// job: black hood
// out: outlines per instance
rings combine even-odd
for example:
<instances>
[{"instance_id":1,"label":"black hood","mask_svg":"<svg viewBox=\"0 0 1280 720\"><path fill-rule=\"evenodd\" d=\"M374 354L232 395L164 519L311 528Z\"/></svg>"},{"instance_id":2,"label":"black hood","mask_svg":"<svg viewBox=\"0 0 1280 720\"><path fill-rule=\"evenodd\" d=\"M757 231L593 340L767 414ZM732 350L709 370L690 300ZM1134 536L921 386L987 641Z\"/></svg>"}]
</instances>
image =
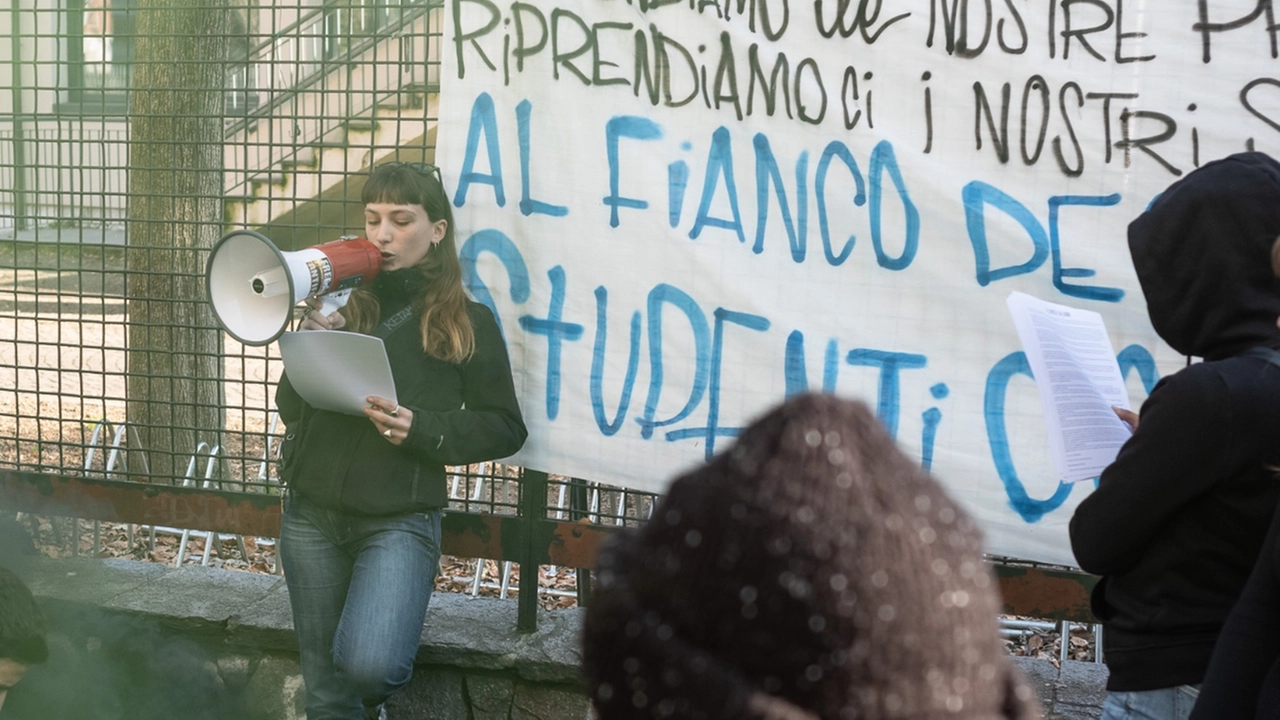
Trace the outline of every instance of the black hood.
<instances>
[{"instance_id":1,"label":"black hood","mask_svg":"<svg viewBox=\"0 0 1280 720\"><path fill-rule=\"evenodd\" d=\"M1128 229L1128 241L1135 269L1144 293L1151 322L1162 339L1181 354L1213 360L1232 356L1252 346L1280 347L1280 331L1275 324L1280 313L1280 281L1272 274L1270 250L1280 233L1280 163L1261 152L1235 154L1202 166L1168 188Z\"/></svg>"}]
</instances>

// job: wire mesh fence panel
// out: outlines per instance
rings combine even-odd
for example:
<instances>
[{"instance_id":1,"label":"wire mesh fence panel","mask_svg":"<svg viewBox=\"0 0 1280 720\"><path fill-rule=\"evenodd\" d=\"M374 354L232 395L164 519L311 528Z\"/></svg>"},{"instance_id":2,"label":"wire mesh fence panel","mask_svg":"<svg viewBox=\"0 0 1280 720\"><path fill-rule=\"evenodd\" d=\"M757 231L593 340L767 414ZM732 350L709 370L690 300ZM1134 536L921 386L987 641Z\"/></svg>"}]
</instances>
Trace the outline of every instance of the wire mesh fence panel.
<instances>
[{"instance_id":1,"label":"wire mesh fence panel","mask_svg":"<svg viewBox=\"0 0 1280 720\"><path fill-rule=\"evenodd\" d=\"M275 346L242 346L220 332L205 301L204 270L212 244L231 228L251 227L287 251L329 240L361 228L358 180L373 165L388 159L432 159L442 12L441 2L382 0L286 3L249 1L155 2L142 9L135 0L61 0L0 11L0 62L11 87L0 93L0 412L0 463L19 469L79 470L144 481L180 484L191 481L190 467L210 465L219 488L269 492L275 484L274 455L283 428L273 410L273 394L283 366Z\"/></svg>"},{"instance_id":2,"label":"wire mesh fence panel","mask_svg":"<svg viewBox=\"0 0 1280 720\"><path fill-rule=\"evenodd\" d=\"M443 16L442 0L200 0L51 0L11 5L0 11L0 128L0 469L83 475L87 478L258 493L279 493L277 461L284 428L273 399L283 366L277 345L246 346L220 329L207 302L205 267L217 240L232 229L252 228L287 253L362 230L360 187L369 169L386 161L434 161ZM553 475L547 489L546 518L618 526L641 524L652 510L653 495ZM496 462L448 469L450 511L519 515L522 468ZM35 526L72 552L92 552L123 532L133 548L145 546L144 533L67 519Z\"/></svg>"}]
</instances>

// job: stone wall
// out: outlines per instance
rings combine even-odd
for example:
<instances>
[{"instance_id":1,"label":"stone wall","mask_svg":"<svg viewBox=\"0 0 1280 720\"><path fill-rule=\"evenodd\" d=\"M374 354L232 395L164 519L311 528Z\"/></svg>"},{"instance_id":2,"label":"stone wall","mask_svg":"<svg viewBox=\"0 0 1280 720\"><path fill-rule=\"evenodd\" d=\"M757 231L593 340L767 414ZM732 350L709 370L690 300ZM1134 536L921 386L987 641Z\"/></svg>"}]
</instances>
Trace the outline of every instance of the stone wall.
<instances>
[{"instance_id":1,"label":"stone wall","mask_svg":"<svg viewBox=\"0 0 1280 720\"><path fill-rule=\"evenodd\" d=\"M29 585L50 618L51 662L33 669L9 696L2 720L304 720L302 686L286 591L281 578L191 566L178 569L135 561L37 558L11 566ZM390 702L390 719L475 720L586 720L591 717L579 672L580 609L539 613L537 633L516 633L516 602L437 593L432 600L411 684ZM1075 720L1100 717L1106 666L1070 661L1060 667L1045 660L1015 659L1041 697L1048 720Z\"/></svg>"},{"instance_id":2,"label":"stone wall","mask_svg":"<svg viewBox=\"0 0 1280 720\"><path fill-rule=\"evenodd\" d=\"M5 719L78 720L91 717L97 720L304 720L303 692L284 581L277 577L190 566L175 568L137 561L31 558L12 567L30 586L50 620L51 658L45 665L32 668L5 705ZM413 681L388 705L391 720L426 718L442 720L572 720L591 717L580 677L579 609L539 613L537 633L516 632L516 602L438 593L433 598L420 644Z\"/></svg>"}]
</instances>

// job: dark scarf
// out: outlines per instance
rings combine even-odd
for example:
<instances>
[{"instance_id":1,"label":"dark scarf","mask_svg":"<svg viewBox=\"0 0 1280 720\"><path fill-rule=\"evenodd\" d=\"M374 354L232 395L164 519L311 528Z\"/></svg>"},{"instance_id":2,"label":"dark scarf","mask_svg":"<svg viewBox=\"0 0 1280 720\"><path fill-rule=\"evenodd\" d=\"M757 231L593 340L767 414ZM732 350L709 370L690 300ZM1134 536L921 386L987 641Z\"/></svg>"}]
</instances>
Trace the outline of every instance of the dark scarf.
<instances>
[{"instance_id":1,"label":"dark scarf","mask_svg":"<svg viewBox=\"0 0 1280 720\"><path fill-rule=\"evenodd\" d=\"M384 313L389 307L393 310L410 303L422 303L427 285L426 278L417 268L411 267L378 273L370 284L369 289L383 306Z\"/></svg>"}]
</instances>

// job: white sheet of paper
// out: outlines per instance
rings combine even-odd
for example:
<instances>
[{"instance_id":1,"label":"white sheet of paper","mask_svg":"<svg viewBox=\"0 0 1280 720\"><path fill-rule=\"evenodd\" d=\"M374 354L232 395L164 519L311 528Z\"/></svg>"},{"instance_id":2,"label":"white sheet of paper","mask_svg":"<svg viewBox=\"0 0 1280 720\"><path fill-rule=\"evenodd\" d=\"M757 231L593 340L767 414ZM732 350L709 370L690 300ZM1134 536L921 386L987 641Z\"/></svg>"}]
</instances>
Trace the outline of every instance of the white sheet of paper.
<instances>
[{"instance_id":1,"label":"white sheet of paper","mask_svg":"<svg viewBox=\"0 0 1280 720\"><path fill-rule=\"evenodd\" d=\"M302 398L315 408L362 416L367 396L379 396L397 403L394 382L382 339L357 333L330 331L285 332L279 339L279 346L289 381Z\"/></svg>"},{"instance_id":2,"label":"white sheet of paper","mask_svg":"<svg viewBox=\"0 0 1280 720\"><path fill-rule=\"evenodd\" d=\"M1133 432L1115 414L1111 407L1129 408L1127 392L1103 319L1098 313L1047 302L1015 291L1007 301L1020 340L1036 381L1044 410L1052 457L1061 481L1074 482L1095 478L1114 460L1120 448Z\"/></svg>"}]
</instances>

